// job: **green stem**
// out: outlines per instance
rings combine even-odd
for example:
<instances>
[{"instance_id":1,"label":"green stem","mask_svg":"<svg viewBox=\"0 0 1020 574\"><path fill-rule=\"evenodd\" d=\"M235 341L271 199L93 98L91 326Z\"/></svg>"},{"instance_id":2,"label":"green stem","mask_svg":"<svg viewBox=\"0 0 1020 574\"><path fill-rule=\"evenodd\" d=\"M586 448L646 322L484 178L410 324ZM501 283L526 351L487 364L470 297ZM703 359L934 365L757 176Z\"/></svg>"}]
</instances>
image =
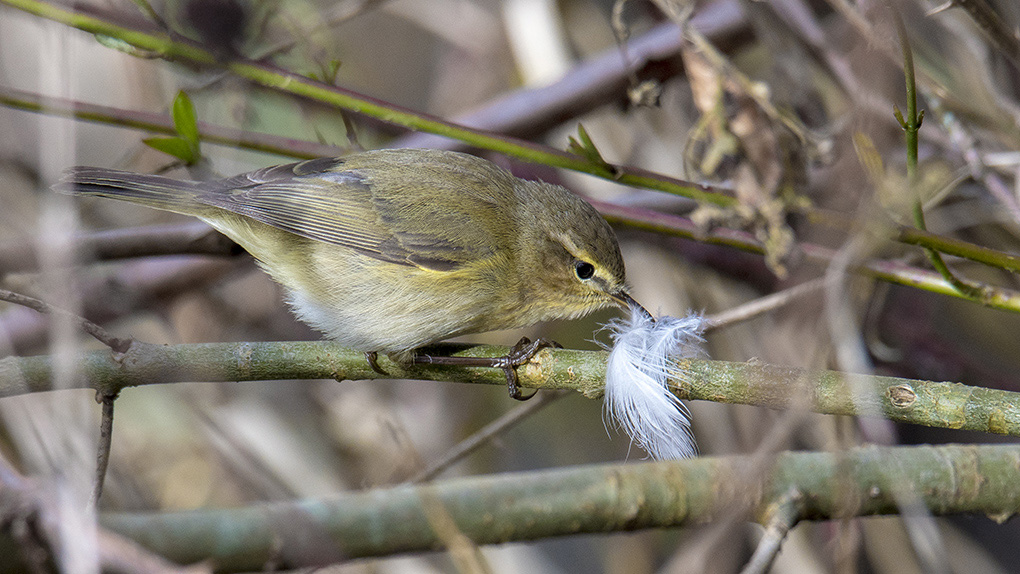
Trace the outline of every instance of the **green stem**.
<instances>
[{"instance_id":1,"label":"green stem","mask_svg":"<svg viewBox=\"0 0 1020 574\"><path fill-rule=\"evenodd\" d=\"M903 66L906 86L907 108L906 118L898 118L905 132L907 152L907 176L910 187L914 191L917 179L918 149L918 134L921 123L918 117L917 106L915 73L912 52L904 24L898 12L894 11L894 17L900 39L904 62Z\"/></svg>"},{"instance_id":2,"label":"green stem","mask_svg":"<svg viewBox=\"0 0 1020 574\"><path fill-rule=\"evenodd\" d=\"M176 136L176 131L169 115L130 110L34 94L0 86L0 105L27 111L62 117L68 117L86 121ZM255 132L224 127L198 121L199 134L203 142L234 147L299 159L311 159L339 155L345 151L340 147Z\"/></svg>"},{"instance_id":3,"label":"green stem","mask_svg":"<svg viewBox=\"0 0 1020 574\"><path fill-rule=\"evenodd\" d=\"M907 160L906 164L908 185L915 197L912 210L915 226L922 231L926 231L923 207L923 200L920 196L920 190L917 184L918 156L918 134L923 121L923 112L919 113L917 107L917 95L913 55L904 23L898 11L893 10L893 17L896 24L902 50L907 102L907 113L905 118L896 111L897 117L905 133ZM961 294L965 297L977 300L984 300L989 296L981 286L958 277L951 271L938 250L926 246L925 251L931 263L937 272Z\"/></svg>"}]
</instances>

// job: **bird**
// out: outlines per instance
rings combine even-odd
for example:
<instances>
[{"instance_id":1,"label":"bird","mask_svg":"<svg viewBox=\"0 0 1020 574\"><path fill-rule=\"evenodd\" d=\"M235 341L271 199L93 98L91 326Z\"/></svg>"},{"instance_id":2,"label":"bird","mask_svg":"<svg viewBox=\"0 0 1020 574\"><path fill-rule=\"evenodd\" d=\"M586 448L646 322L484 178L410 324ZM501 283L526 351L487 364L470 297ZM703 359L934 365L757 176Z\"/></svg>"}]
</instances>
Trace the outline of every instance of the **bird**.
<instances>
[{"instance_id":1,"label":"bird","mask_svg":"<svg viewBox=\"0 0 1020 574\"><path fill-rule=\"evenodd\" d=\"M382 149L267 167L228 178L201 182L82 165L68 169L54 188L65 194L113 198L199 218L244 248L273 279L285 288L287 300L297 317L340 344L362 351L377 371L376 355L383 352L399 363L433 363L489 366L504 369L511 398L523 399L514 370L551 341L523 339L501 358L437 357L416 352L423 346L460 335L524 327L552 319L572 319L609 306L643 309L627 292L624 262L615 232L591 204L559 185L519 178L489 161L466 153L428 149Z\"/></svg>"}]
</instances>

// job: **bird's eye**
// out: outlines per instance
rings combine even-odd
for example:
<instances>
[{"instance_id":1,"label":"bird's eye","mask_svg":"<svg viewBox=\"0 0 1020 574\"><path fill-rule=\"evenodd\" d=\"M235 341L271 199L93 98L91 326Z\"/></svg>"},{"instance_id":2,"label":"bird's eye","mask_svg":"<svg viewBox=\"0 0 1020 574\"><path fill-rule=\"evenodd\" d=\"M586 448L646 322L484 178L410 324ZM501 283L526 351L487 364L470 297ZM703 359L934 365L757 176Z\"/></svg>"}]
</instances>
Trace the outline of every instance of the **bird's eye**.
<instances>
[{"instance_id":1,"label":"bird's eye","mask_svg":"<svg viewBox=\"0 0 1020 574\"><path fill-rule=\"evenodd\" d=\"M575 264L575 272L578 278L582 280L590 279L594 274L595 270L593 265L584 261L577 261Z\"/></svg>"}]
</instances>

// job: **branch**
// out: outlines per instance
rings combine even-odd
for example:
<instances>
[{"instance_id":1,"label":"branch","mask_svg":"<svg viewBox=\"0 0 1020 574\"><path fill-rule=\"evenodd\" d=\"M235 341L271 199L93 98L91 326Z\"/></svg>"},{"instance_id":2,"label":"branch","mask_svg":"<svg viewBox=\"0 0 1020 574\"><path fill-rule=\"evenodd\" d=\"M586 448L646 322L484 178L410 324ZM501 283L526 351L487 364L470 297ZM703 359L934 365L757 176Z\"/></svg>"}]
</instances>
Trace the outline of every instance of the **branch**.
<instances>
[{"instance_id":1,"label":"branch","mask_svg":"<svg viewBox=\"0 0 1020 574\"><path fill-rule=\"evenodd\" d=\"M81 233L74 236L70 242L80 254L78 259L92 261L106 261L128 258L170 255L204 255L227 256L238 255L244 251L238 245L203 222L195 220L183 224L145 226ZM16 243L0 245L0 274L16 272L36 271L40 268L34 240L26 239Z\"/></svg>"},{"instance_id":2,"label":"branch","mask_svg":"<svg viewBox=\"0 0 1020 574\"><path fill-rule=\"evenodd\" d=\"M169 114L130 110L31 93L0 86L0 104L8 107L60 117L67 117L97 123L172 135L178 135ZM340 147L291 138L215 125L199 121L197 125L201 141L283 156L304 159L340 155L344 150Z\"/></svg>"},{"instance_id":3,"label":"branch","mask_svg":"<svg viewBox=\"0 0 1020 574\"><path fill-rule=\"evenodd\" d=\"M766 364L684 359L674 362L670 383L679 398L761 406L775 409L802 408L825 414L850 415L881 413L891 420L927 426L1020 436L1020 393L957 384L878 376L856 375L852 385L847 374L831 371L815 372ZM81 353L78 358L76 384L111 396L128 387L190 381L220 382L289 379L321 379L354 380L394 378L505 385L505 377L501 370L481 367L404 366L379 356L379 365L390 375L382 376L369 366L362 353L330 342L220 343L185 345L153 345L136 341L127 352L114 358L108 351ZM607 353L603 351L544 349L518 371L521 387L539 389L572 389L595 399L603 394ZM46 356L0 358L0 397L53 390L51 379L52 357ZM447 345L428 348L433 355L445 353L477 357L498 357L507 355L508 347Z\"/></svg>"},{"instance_id":4,"label":"branch","mask_svg":"<svg viewBox=\"0 0 1020 574\"><path fill-rule=\"evenodd\" d=\"M352 558L443 549L443 543L431 523L436 508L443 510L461 533L477 544L491 544L584 533L603 533L698 524L733 515L734 509L748 518L762 514L792 491L804 493L796 507L796 518L814 520L899 513L894 490L910 488L933 514L980 513L1004 519L1020 509L1020 454L1016 445L954 446L935 447L865 447L838 453L780 453L765 473L756 472L753 456L702 458L674 462L600 465L447 480L427 486L407 485L317 499L226 509L177 512L108 514L101 517L102 525L179 564L211 559L220 572L257 571L272 557L281 569L312 567ZM893 477L887 471L892 465L902 470Z\"/></svg>"},{"instance_id":5,"label":"branch","mask_svg":"<svg viewBox=\"0 0 1020 574\"><path fill-rule=\"evenodd\" d=\"M757 254L765 253L763 245L749 232L723 228L705 231L688 218L656 211L593 201L592 203L609 222L618 225L698 241L703 243L730 247ZM972 301L972 297L960 292L955 286L938 274L895 261L883 260L873 260L859 263L854 270L879 280ZM958 240L943 238L925 231L901 227L896 229L890 238L909 244L932 247L947 254L956 255L1010 271L1020 271L1020 257L1000 252ZM980 283L982 295L978 302L989 307L1012 312L1020 312L1020 292ZM800 243L797 247L808 259L828 263L835 257L835 250L810 243Z\"/></svg>"},{"instance_id":6,"label":"branch","mask_svg":"<svg viewBox=\"0 0 1020 574\"><path fill-rule=\"evenodd\" d=\"M582 116L600 106L619 101L633 77L665 79L675 75L682 63L679 57L683 43L683 34L673 22L665 22L625 43L626 58L617 46L579 63L558 80L548 86L523 88L503 94L467 113L453 118L456 123L494 132L525 138L541 136L567 119ZM747 19L737 2L725 0L701 6L688 24L715 43L731 44L748 40ZM395 140L393 147L464 149L468 147L458 142L428 134L415 133Z\"/></svg>"},{"instance_id":7,"label":"branch","mask_svg":"<svg viewBox=\"0 0 1020 574\"><path fill-rule=\"evenodd\" d=\"M39 313L63 317L75 323L84 331L117 353L124 353L131 345L133 340L115 337L97 324L71 312L51 305L41 300L0 288L0 300L32 309Z\"/></svg>"},{"instance_id":8,"label":"branch","mask_svg":"<svg viewBox=\"0 0 1020 574\"><path fill-rule=\"evenodd\" d=\"M98 325L114 320L140 308L150 308L156 303L192 290L207 286L237 268L236 261L220 259L198 259L186 257L143 260L119 267L111 273L89 279L81 287L82 314ZM17 352L24 353L31 349L44 345L49 327L49 320L28 308L15 307L0 314L0 322L7 342Z\"/></svg>"},{"instance_id":9,"label":"branch","mask_svg":"<svg viewBox=\"0 0 1020 574\"><path fill-rule=\"evenodd\" d=\"M962 8L971 18L1001 54L1008 58L1016 69L1020 70L1020 40L986 0L951 0L948 5Z\"/></svg>"},{"instance_id":10,"label":"branch","mask_svg":"<svg viewBox=\"0 0 1020 574\"><path fill-rule=\"evenodd\" d=\"M72 532L77 536L88 536L80 531L82 517L71 516L58 502L62 493L57 493L57 486L46 482L38 483L25 478L0 455L0 557L0 572L30 572L34 574L67 570L68 553L61 554L61 539ZM98 570L126 574L204 574L213 571L209 564L199 564L189 567L180 567L152 554L130 539L100 528L96 532L95 546ZM75 564L81 566L87 563L80 561Z\"/></svg>"}]
</instances>

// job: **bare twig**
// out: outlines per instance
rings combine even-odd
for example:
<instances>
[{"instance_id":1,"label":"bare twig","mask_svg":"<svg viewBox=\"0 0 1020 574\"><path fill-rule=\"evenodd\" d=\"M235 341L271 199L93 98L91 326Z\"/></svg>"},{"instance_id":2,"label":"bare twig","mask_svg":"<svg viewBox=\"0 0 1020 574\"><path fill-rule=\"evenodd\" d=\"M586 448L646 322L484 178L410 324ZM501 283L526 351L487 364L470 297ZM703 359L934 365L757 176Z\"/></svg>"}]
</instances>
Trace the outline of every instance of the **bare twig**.
<instances>
[{"instance_id":1,"label":"bare twig","mask_svg":"<svg viewBox=\"0 0 1020 574\"><path fill-rule=\"evenodd\" d=\"M732 308L722 312L705 317L706 332L727 327L733 324L744 321L786 305L804 296L820 290L824 287L824 278L817 278Z\"/></svg>"},{"instance_id":2,"label":"bare twig","mask_svg":"<svg viewBox=\"0 0 1020 574\"><path fill-rule=\"evenodd\" d=\"M1001 53L1008 58L1015 67L1020 71L1020 40L1017 36L985 0L952 0L950 4L958 7L964 10L978 26Z\"/></svg>"},{"instance_id":3,"label":"bare twig","mask_svg":"<svg viewBox=\"0 0 1020 574\"><path fill-rule=\"evenodd\" d=\"M800 505L803 496L797 489L792 489L770 507L767 512L768 516L764 522L765 526L765 531L759 543L747 565L742 570L742 574L766 574L771 567L787 534L799 521L801 512Z\"/></svg>"},{"instance_id":4,"label":"bare twig","mask_svg":"<svg viewBox=\"0 0 1020 574\"><path fill-rule=\"evenodd\" d=\"M12 467L4 457L0 454L0 534L6 531L17 543L25 569L33 574L45 574L52 571L53 553L49 539L53 534L54 510L47 502L47 492L43 491ZM119 534L100 528L97 533L99 569L127 574L203 574L212 572L210 565L198 564L184 569L148 551L134 541ZM5 571L19 564L17 558L5 555L5 561L1 565Z\"/></svg>"},{"instance_id":5,"label":"bare twig","mask_svg":"<svg viewBox=\"0 0 1020 574\"><path fill-rule=\"evenodd\" d=\"M42 95L0 86L0 105L54 116L67 117L98 123L171 135L177 135L172 120L167 113L155 113L125 109ZM307 159L340 155L346 150L336 146L221 126L199 121L197 125L201 141L289 157Z\"/></svg>"},{"instance_id":6,"label":"bare twig","mask_svg":"<svg viewBox=\"0 0 1020 574\"><path fill-rule=\"evenodd\" d=\"M538 394L533 400L523 403L485 426L447 451L441 458L422 470L408 481L417 483L429 481L454 464L480 448L501 434L512 428L522 421L565 395L565 391L546 391Z\"/></svg>"},{"instance_id":7,"label":"bare twig","mask_svg":"<svg viewBox=\"0 0 1020 574\"><path fill-rule=\"evenodd\" d=\"M87 279L81 285L82 314L97 323L104 323L124 316L140 308L150 308L156 304L206 286L221 279L230 271L238 269L238 262L220 259L199 259L184 257L174 258L143 259L120 266L110 273ZM4 330L4 334L13 350L18 353L28 352L45 344L49 325L45 317L27 308L15 307L0 314L0 323Z\"/></svg>"},{"instance_id":8,"label":"bare twig","mask_svg":"<svg viewBox=\"0 0 1020 574\"><path fill-rule=\"evenodd\" d=\"M917 195L918 134L924 118L924 111L917 110L917 93L913 55L905 25L899 12L893 8L892 16L895 23L901 44L906 90L907 110L905 116L896 107L895 116L905 133L907 161L906 163L909 193ZM981 285L959 277L950 270L938 249L924 248L933 267L962 294L969 298L979 299L986 296ZM915 226L922 231L926 231L923 203L920 197L916 197L913 202L913 214Z\"/></svg>"},{"instance_id":9,"label":"bare twig","mask_svg":"<svg viewBox=\"0 0 1020 574\"><path fill-rule=\"evenodd\" d=\"M168 255L206 255L227 256L239 254L243 251L236 243L212 229L205 223L197 220L175 225L156 225L81 233L73 237L70 241L86 260L105 261L129 258ZM37 271L39 260L35 252L36 248L32 241L26 240L17 243L0 246L0 273Z\"/></svg>"},{"instance_id":10,"label":"bare twig","mask_svg":"<svg viewBox=\"0 0 1020 574\"><path fill-rule=\"evenodd\" d=\"M30 308L40 313L62 316L75 321L87 333L117 353L124 353L129 349L133 342L131 338L126 339L114 337L103 328L89 320L70 312L53 306L38 299L6 290L0 288L0 300Z\"/></svg>"},{"instance_id":11,"label":"bare twig","mask_svg":"<svg viewBox=\"0 0 1020 574\"><path fill-rule=\"evenodd\" d=\"M96 400L102 405L102 414L100 430L100 438L97 448L97 463L93 491L90 503L91 507L97 507L103 488L110 457L112 440L114 409L114 405L119 393L106 394L97 392Z\"/></svg>"}]
</instances>

